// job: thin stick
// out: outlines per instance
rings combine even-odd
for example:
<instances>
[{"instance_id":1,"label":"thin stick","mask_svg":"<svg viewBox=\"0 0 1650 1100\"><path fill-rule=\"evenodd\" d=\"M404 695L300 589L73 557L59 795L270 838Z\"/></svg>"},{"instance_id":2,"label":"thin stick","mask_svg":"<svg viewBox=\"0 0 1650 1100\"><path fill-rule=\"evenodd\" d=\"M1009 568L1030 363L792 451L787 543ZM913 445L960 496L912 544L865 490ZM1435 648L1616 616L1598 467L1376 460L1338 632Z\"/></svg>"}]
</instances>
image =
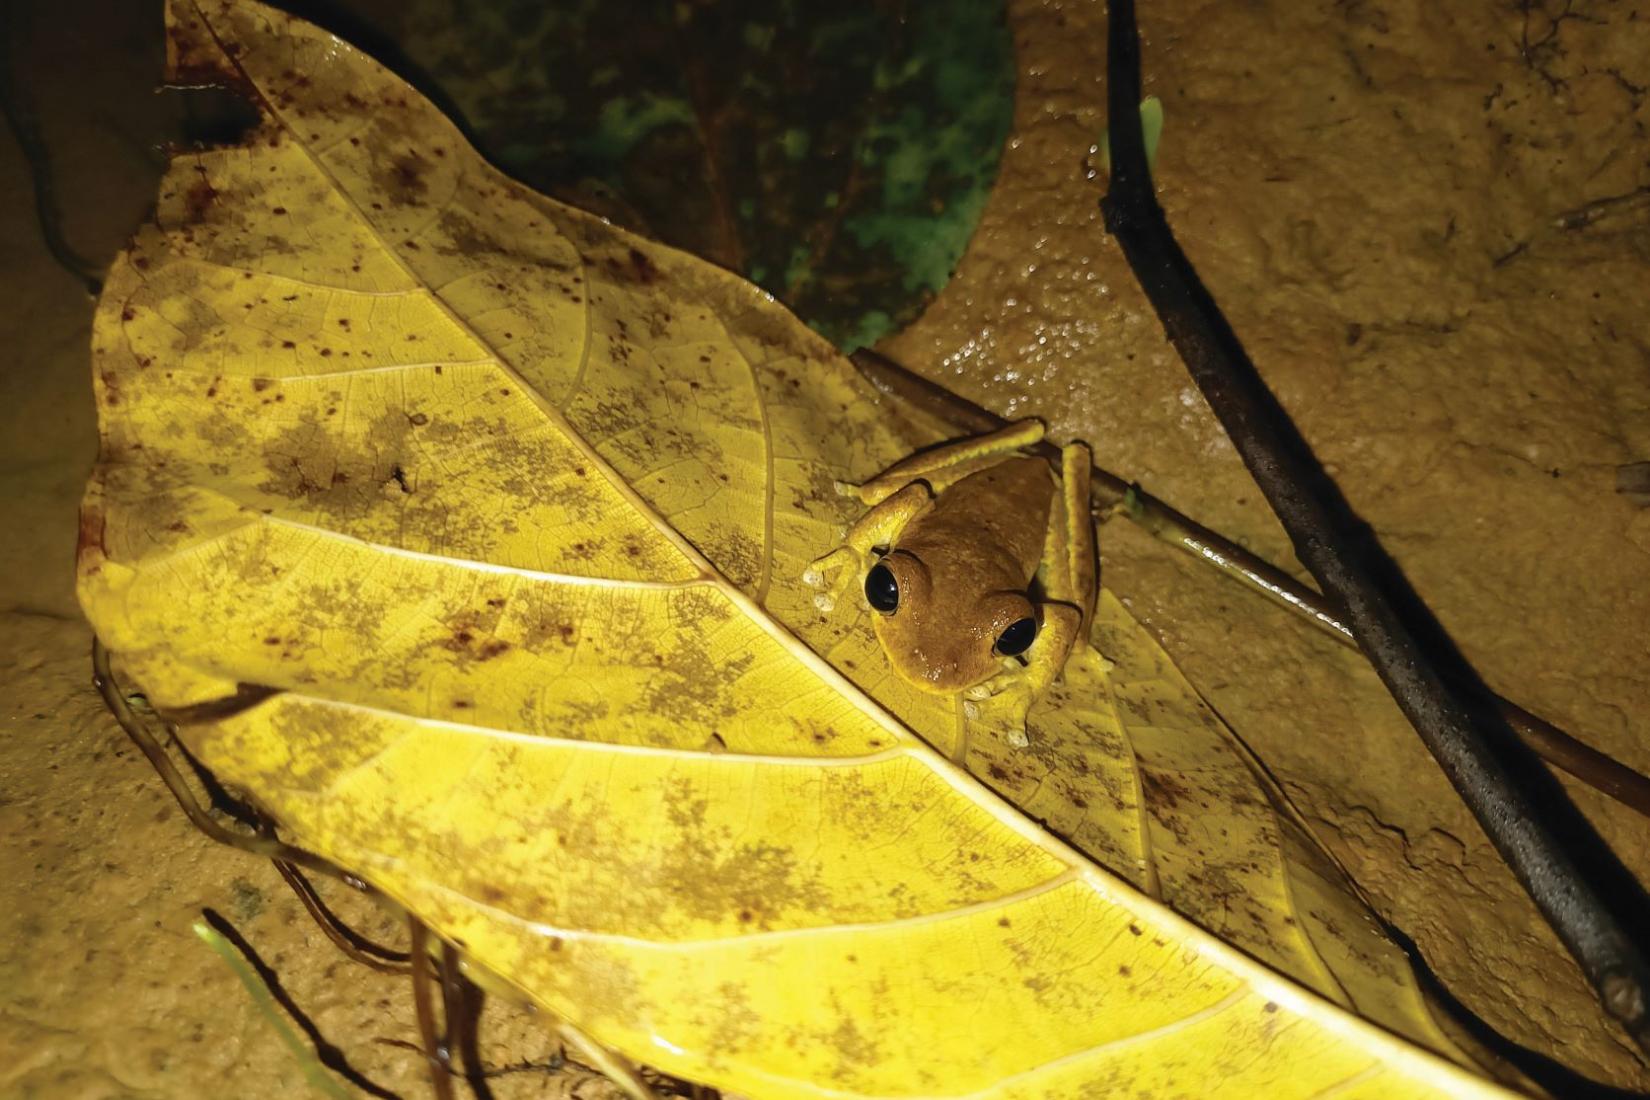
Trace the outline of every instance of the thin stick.
<instances>
[{"instance_id":1,"label":"thin stick","mask_svg":"<svg viewBox=\"0 0 1650 1100\"><path fill-rule=\"evenodd\" d=\"M423 1053L437 1100L453 1100L452 1075L445 1048L437 1033L430 986L431 978L426 926L415 916L408 915L411 937L411 978L413 986L416 1013Z\"/></svg>"},{"instance_id":2,"label":"thin stick","mask_svg":"<svg viewBox=\"0 0 1650 1100\"><path fill-rule=\"evenodd\" d=\"M1275 566L1116 475L1096 466L1091 473L1092 507L1099 519L1122 515L1154 537L1221 571L1224 575L1293 612L1349 648L1358 647L1343 614L1322 595ZM1544 760L1641 815L1650 817L1650 779L1498 694L1492 702L1517 735ZM968 434L985 433L1003 428L1009 421L933 382L912 373L872 349L860 349L851 357L860 374L880 391ZM1035 449L1052 457L1059 449L1046 441Z\"/></svg>"},{"instance_id":3,"label":"thin stick","mask_svg":"<svg viewBox=\"0 0 1650 1100\"><path fill-rule=\"evenodd\" d=\"M362 879L339 868L317 855L284 843L272 836L242 834L224 827L200 804L159 740L132 708L113 677L109 650L94 636L93 645L94 683L109 709L128 736L140 749L163 780L191 822L201 831L214 840L272 860L283 861L331 876L362 892L376 894Z\"/></svg>"},{"instance_id":4,"label":"thin stick","mask_svg":"<svg viewBox=\"0 0 1650 1100\"><path fill-rule=\"evenodd\" d=\"M272 860L273 864L285 882L302 903L311 917L338 949L353 961L380 972L406 974L410 971L409 954L384 947L362 936L332 912L313 885L296 866L281 860Z\"/></svg>"},{"instance_id":5,"label":"thin stick","mask_svg":"<svg viewBox=\"0 0 1650 1100\"><path fill-rule=\"evenodd\" d=\"M445 978L443 990L450 1046L462 1060L463 1074L476 1100L493 1100L493 1094L487 1079L489 1075L479 1053L478 1023L485 1004L485 993L463 973L460 955L456 948L444 941L442 966Z\"/></svg>"},{"instance_id":6,"label":"thin stick","mask_svg":"<svg viewBox=\"0 0 1650 1100\"><path fill-rule=\"evenodd\" d=\"M1111 0L1108 46L1108 119L1114 169L1102 207L1107 228L1115 236L1174 346L1292 540L1298 558L1330 599L1347 610L1347 622L1383 682L1514 873L1584 971L1606 1008L1646 1051L1650 1051L1650 966L1580 865L1582 856L1566 849L1553 834L1553 800L1565 801L1554 783L1537 799L1526 768L1520 775L1516 741L1488 707L1471 708L1470 695L1456 685L1476 682L1466 662L1455 660L1454 684L1438 671L1439 647L1423 650L1421 634L1433 632L1412 605L1407 615L1374 575L1382 556L1372 536L1362 529L1259 374L1177 244L1157 203L1146 164L1139 116L1140 64L1133 0ZM1585 824L1570 806L1569 832L1585 836Z\"/></svg>"}]
</instances>

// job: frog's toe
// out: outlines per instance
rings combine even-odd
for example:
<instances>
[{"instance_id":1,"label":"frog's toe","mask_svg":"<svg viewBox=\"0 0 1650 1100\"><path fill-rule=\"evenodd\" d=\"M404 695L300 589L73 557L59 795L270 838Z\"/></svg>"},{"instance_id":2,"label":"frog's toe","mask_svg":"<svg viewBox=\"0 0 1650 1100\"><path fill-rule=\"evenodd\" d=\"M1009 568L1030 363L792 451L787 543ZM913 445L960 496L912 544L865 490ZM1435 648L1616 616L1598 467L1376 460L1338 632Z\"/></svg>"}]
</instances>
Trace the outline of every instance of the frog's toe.
<instances>
[{"instance_id":1,"label":"frog's toe","mask_svg":"<svg viewBox=\"0 0 1650 1100\"><path fill-rule=\"evenodd\" d=\"M995 693L982 691L987 685L978 685L968 691L962 704L964 716L971 721L981 720L985 714L983 703L986 699L993 700L995 706L1007 706L1007 712L1003 717L1004 741L1013 748L1025 748L1029 743L1026 725L1026 718L1032 701L1028 693L1006 689Z\"/></svg>"},{"instance_id":2,"label":"frog's toe","mask_svg":"<svg viewBox=\"0 0 1650 1100\"><path fill-rule=\"evenodd\" d=\"M1015 748L1025 748L1030 742L1027 725L1028 714L1034 697L1030 691L1019 691L1013 695L1004 738L1007 744Z\"/></svg>"},{"instance_id":3,"label":"frog's toe","mask_svg":"<svg viewBox=\"0 0 1650 1100\"><path fill-rule=\"evenodd\" d=\"M813 602L817 609L824 613L829 613L834 610L838 600L853 584L861 563L856 553L849 547L840 547L830 553L812 562L805 568L801 578L805 585L820 590L814 597Z\"/></svg>"},{"instance_id":4,"label":"frog's toe","mask_svg":"<svg viewBox=\"0 0 1650 1100\"><path fill-rule=\"evenodd\" d=\"M848 547L839 547L830 553L816 559L807 565L802 574L803 582L812 587L826 587L830 573L846 574L857 563L853 553ZM842 588L841 575L832 588Z\"/></svg>"},{"instance_id":5,"label":"frog's toe","mask_svg":"<svg viewBox=\"0 0 1650 1100\"><path fill-rule=\"evenodd\" d=\"M1024 686L1025 678L1023 670L1017 668L992 676L964 691L965 698L976 700L990 699Z\"/></svg>"},{"instance_id":6,"label":"frog's toe","mask_svg":"<svg viewBox=\"0 0 1650 1100\"><path fill-rule=\"evenodd\" d=\"M1028 746L1027 717L1035 695L1022 669L1016 669L992 677L964 691L963 709L965 717L971 720L979 720L985 715L985 705L990 705L994 713L994 725L999 719L1004 729L1004 739L1010 747L1021 748Z\"/></svg>"}]
</instances>

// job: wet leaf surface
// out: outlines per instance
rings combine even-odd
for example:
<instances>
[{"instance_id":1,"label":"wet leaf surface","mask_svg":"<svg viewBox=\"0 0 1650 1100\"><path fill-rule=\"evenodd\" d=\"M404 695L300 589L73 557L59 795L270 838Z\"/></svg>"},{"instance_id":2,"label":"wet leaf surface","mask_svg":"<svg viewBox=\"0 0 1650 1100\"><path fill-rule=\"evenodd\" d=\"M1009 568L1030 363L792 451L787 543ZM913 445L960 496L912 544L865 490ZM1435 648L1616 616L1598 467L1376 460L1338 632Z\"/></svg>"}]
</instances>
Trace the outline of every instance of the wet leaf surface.
<instances>
[{"instance_id":1,"label":"wet leaf surface","mask_svg":"<svg viewBox=\"0 0 1650 1100\"><path fill-rule=\"evenodd\" d=\"M818 614L799 575L851 514L832 481L863 478L935 437L872 398L845 360L757 289L720 270L536 195L487 167L436 110L367 58L308 25L249 2L173 5L171 71L228 83L255 97L265 118L244 145L176 159L153 218L111 271L93 334L103 453L83 511L79 592L88 617L156 707L172 713L262 684L278 693L238 713L182 727L190 750L273 815L290 838L363 875L512 987L633 1058L752 1096L1063 1095L1238 1091L1294 1096L1494 1095L1428 1018L1406 963L1271 785L1120 604L1103 595L1094 639L1030 717L1031 748L1013 749L999 714L968 720L953 700L918 694L890 675L860 606Z\"/></svg>"}]
</instances>

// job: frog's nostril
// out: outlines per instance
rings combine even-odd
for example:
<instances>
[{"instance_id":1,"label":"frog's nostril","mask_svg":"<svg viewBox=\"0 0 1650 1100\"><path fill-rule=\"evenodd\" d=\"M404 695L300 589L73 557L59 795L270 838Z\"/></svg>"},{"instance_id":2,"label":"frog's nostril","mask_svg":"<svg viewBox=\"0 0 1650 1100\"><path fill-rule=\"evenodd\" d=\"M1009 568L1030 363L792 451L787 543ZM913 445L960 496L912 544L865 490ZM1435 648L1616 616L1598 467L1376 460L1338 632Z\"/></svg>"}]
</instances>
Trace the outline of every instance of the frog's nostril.
<instances>
[{"instance_id":1,"label":"frog's nostril","mask_svg":"<svg viewBox=\"0 0 1650 1100\"><path fill-rule=\"evenodd\" d=\"M871 568L866 577L865 584L865 593L868 602L873 609L884 614L891 614L896 610L899 600L899 590L897 582L891 570L884 564L879 563Z\"/></svg>"}]
</instances>

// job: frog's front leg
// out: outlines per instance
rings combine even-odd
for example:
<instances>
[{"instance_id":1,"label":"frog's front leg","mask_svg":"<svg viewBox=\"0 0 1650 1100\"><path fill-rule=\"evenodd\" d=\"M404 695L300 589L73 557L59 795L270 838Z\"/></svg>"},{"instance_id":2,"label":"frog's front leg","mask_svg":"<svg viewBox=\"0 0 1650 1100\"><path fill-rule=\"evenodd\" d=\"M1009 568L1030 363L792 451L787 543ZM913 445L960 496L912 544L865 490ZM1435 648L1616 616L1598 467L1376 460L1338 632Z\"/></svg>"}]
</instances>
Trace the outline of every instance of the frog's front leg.
<instances>
[{"instance_id":1,"label":"frog's front leg","mask_svg":"<svg viewBox=\"0 0 1650 1100\"><path fill-rule=\"evenodd\" d=\"M1022 666L1015 658L1005 658L1004 663L1008 669L966 690L965 712L972 718L978 715L976 700L1007 698L1012 704L1007 741L1015 747L1024 747L1030 742L1026 732L1026 721L1031 705L1044 694L1061 672L1079 636L1084 621L1080 610L1068 604L1044 602L1038 605L1041 621L1036 641L1026 655Z\"/></svg>"},{"instance_id":2,"label":"frog's front leg","mask_svg":"<svg viewBox=\"0 0 1650 1100\"><path fill-rule=\"evenodd\" d=\"M1061 672L1074 646L1084 638L1093 614L1098 589L1093 520L1090 511L1091 452L1084 444L1076 443L1062 448L1060 505L1052 513L1038 574L1047 600L1038 604L1042 620L1037 637L1021 666L1011 658L1004 659L1009 668L966 691L967 698L979 700L1009 693L1014 707L1009 742L1019 748L1028 743L1024 723L1031 704L1049 688Z\"/></svg>"},{"instance_id":3,"label":"frog's front leg","mask_svg":"<svg viewBox=\"0 0 1650 1100\"><path fill-rule=\"evenodd\" d=\"M932 503L932 492L925 482L913 481L876 505L844 532L842 545L812 562L803 573L803 582L813 587L827 589L814 596L814 603L820 611L828 613L834 609L835 602L863 571L865 561L875 547L889 544L903 527L916 515Z\"/></svg>"},{"instance_id":4,"label":"frog's front leg","mask_svg":"<svg viewBox=\"0 0 1650 1100\"><path fill-rule=\"evenodd\" d=\"M1044 437L1045 427L1037 419L1024 419L987 434L967 438L932 448L902 460L862 485L839 484L839 490L849 495L857 495L865 504L877 504L917 479L927 482L934 495L972 473L997 462L1003 456L1035 444Z\"/></svg>"}]
</instances>

